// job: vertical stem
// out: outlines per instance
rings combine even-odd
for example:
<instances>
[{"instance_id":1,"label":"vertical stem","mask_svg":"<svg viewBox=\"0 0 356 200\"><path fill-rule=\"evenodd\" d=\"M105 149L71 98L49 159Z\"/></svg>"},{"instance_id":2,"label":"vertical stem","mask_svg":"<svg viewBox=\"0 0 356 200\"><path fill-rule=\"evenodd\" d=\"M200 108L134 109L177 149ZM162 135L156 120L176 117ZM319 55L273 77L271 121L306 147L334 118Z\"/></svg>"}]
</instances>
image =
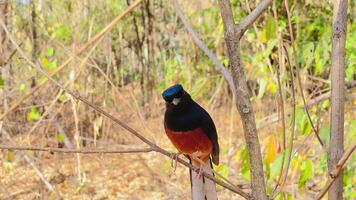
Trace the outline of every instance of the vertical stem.
<instances>
[{"instance_id":1,"label":"vertical stem","mask_svg":"<svg viewBox=\"0 0 356 200\"><path fill-rule=\"evenodd\" d=\"M332 62L331 75L331 127L329 156L329 160L328 167L330 172L334 169L332 167L336 165L343 154L344 148L344 82L345 72L344 68L345 64L345 47L347 23L347 0L335 0L333 9L332 42L332 49L331 62ZM341 172L331 187L328 194L329 199L336 200L343 200L343 176Z\"/></svg>"},{"instance_id":2,"label":"vertical stem","mask_svg":"<svg viewBox=\"0 0 356 200\"><path fill-rule=\"evenodd\" d=\"M38 36L36 26L37 16L36 9L36 5L34 0L32 0L31 3L31 24L32 48L32 61L35 62L36 62L37 58L38 48ZM32 78L31 88L35 87L36 85L36 76Z\"/></svg>"},{"instance_id":3,"label":"vertical stem","mask_svg":"<svg viewBox=\"0 0 356 200\"><path fill-rule=\"evenodd\" d=\"M268 200L266 193L264 175L261 151L257 131L254 112L250 99L245 72L242 66L240 54L240 46L239 42L242 32L236 31L235 24L232 12L230 0L219 0L220 10L224 26L224 35L228 52L229 62L232 68L232 75L235 86L236 105L241 117L245 138L248 150L249 159L250 163L252 195L253 199L258 200Z\"/></svg>"}]
</instances>

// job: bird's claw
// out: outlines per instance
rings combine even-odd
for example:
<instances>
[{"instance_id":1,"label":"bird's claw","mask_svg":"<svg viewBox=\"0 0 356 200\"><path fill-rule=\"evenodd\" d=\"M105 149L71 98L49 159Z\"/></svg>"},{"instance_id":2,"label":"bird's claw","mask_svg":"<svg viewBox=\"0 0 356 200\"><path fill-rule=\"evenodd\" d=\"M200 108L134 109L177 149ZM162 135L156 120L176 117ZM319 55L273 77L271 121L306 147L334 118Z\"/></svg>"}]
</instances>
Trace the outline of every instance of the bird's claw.
<instances>
[{"instance_id":1,"label":"bird's claw","mask_svg":"<svg viewBox=\"0 0 356 200\"><path fill-rule=\"evenodd\" d=\"M170 153L170 158L172 158L172 162L171 165L174 169L173 172L175 172L176 171L177 163L178 158L180 153Z\"/></svg>"}]
</instances>

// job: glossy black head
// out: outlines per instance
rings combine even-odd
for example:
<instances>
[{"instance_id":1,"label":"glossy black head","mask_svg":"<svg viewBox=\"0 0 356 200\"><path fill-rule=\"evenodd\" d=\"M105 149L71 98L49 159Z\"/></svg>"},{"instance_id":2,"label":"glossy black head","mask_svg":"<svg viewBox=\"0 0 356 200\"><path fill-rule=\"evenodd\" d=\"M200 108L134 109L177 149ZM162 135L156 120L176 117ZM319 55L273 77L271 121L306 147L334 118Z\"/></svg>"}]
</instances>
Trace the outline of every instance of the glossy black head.
<instances>
[{"instance_id":1,"label":"glossy black head","mask_svg":"<svg viewBox=\"0 0 356 200\"><path fill-rule=\"evenodd\" d=\"M190 98L190 96L183 88L180 84L176 84L166 89L162 94L163 99L166 101L167 105L176 106L183 104L186 100L188 98Z\"/></svg>"}]
</instances>

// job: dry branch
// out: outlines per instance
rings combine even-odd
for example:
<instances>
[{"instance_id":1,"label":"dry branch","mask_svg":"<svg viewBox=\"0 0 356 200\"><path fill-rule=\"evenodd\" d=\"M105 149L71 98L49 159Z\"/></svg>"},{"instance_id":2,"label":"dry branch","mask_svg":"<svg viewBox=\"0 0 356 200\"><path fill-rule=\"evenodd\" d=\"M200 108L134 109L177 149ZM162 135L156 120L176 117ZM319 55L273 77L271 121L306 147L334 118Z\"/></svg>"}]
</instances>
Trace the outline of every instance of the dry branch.
<instances>
[{"instance_id":1,"label":"dry branch","mask_svg":"<svg viewBox=\"0 0 356 200\"><path fill-rule=\"evenodd\" d=\"M145 148L125 149L119 149L121 150L113 149L114 150L106 149L75 149L63 148L43 147L24 147L14 146L4 145L0 145L0 149L14 150L18 150L25 151L23 150L34 151L43 151L53 153L51 152L64 153L69 153L90 154L114 154L135 153L141 153L150 152L154 150L151 148Z\"/></svg>"},{"instance_id":2,"label":"dry branch","mask_svg":"<svg viewBox=\"0 0 356 200\"><path fill-rule=\"evenodd\" d=\"M214 53L210 51L206 45L200 40L194 31L192 27L188 21L184 13L178 3L177 0L173 0L174 5L177 13L184 26L188 32L191 36L193 40L199 48L201 48L206 55L213 61L215 65L221 73L228 83L231 90L234 94L235 88L232 76L224 66L217 58L214 54Z\"/></svg>"}]
</instances>

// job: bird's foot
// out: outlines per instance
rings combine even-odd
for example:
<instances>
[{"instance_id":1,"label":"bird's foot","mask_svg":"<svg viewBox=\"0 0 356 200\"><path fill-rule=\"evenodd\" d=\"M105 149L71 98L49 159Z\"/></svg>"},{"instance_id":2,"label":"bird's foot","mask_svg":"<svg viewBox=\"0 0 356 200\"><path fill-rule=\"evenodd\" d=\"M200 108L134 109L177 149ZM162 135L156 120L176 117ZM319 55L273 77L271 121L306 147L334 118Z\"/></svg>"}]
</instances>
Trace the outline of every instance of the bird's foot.
<instances>
[{"instance_id":1,"label":"bird's foot","mask_svg":"<svg viewBox=\"0 0 356 200\"><path fill-rule=\"evenodd\" d=\"M175 172L176 171L177 163L178 158L181 153L170 153L170 158L172 158L172 162L171 165L174 169L173 172Z\"/></svg>"}]
</instances>

